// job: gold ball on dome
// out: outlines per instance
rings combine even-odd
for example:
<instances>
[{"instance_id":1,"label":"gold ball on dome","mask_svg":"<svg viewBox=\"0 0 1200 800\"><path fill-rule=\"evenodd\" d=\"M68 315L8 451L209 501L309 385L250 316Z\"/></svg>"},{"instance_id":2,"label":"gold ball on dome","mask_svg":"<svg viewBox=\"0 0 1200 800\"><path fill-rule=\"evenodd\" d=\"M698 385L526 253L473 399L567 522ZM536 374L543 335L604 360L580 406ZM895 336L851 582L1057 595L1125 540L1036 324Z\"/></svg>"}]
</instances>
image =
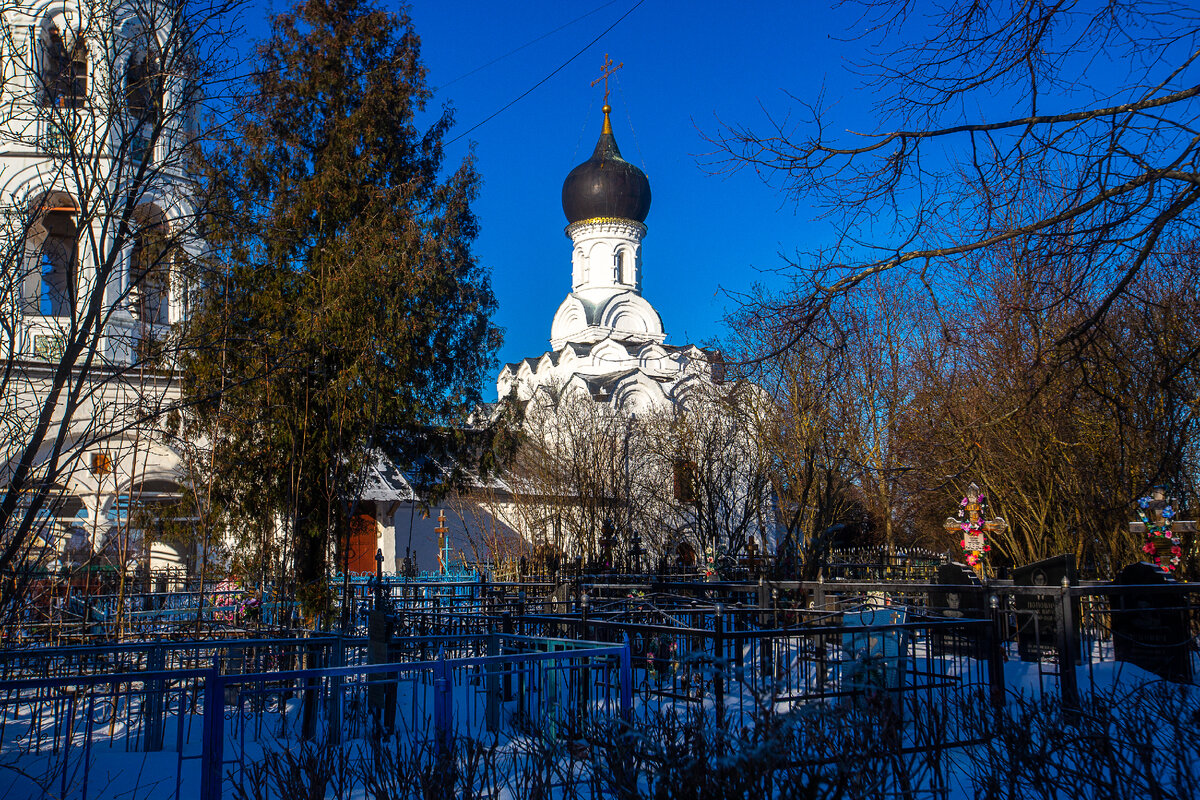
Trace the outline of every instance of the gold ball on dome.
<instances>
[{"instance_id":1,"label":"gold ball on dome","mask_svg":"<svg viewBox=\"0 0 1200 800\"><path fill-rule=\"evenodd\" d=\"M606 103L602 108L602 112L605 114L609 114L611 111L611 107Z\"/></svg>"}]
</instances>

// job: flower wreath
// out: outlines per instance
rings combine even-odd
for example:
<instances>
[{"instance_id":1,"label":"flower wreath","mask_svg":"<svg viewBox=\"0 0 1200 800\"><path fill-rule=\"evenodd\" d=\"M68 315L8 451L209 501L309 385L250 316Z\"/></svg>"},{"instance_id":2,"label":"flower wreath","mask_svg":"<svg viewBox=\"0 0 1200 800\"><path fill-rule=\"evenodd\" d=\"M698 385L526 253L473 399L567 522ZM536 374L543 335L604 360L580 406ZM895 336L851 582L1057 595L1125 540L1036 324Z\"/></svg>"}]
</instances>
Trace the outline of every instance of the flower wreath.
<instances>
[{"instance_id":1,"label":"flower wreath","mask_svg":"<svg viewBox=\"0 0 1200 800\"><path fill-rule=\"evenodd\" d=\"M980 557L975 551L967 551L967 536L975 534L984 536L984 508L987 498L983 495L977 495L973 501L979 505L978 517L972 519L965 516L968 503L971 502L971 498L964 496L960 502L960 507L958 514L960 521L960 526L963 532L963 538L960 543L962 547L967 553L966 559L969 566L976 567L980 562ZM991 548L985 539L984 544L979 553L990 552Z\"/></svg>"},{"instance_id":2,"label":"flower wreath","mask_svg":"<svg viewBox=\"0 0 1200 800\"><path fill-rule=\"evenodd\" d=\"M1180 539L1175 537L1171 528L1175 512L1171 504L1164 507L1161 512L1163 523L1152 523L1147 512L1152 500L1148 497L1139 498L1137 512L1141 521L1145 527L1146 540L1142 547L1143 552L1150 556L1154 563L1165 571L1170 572L1179 566L1183 552ZM1164 560L1159 554L1159 545L1169 541L1171 545L1170 549L1171 557L1163 564Z\"/></svg>"},{"instance_id":3,"label":"flower wreath","mask_svg":"<svg viewBox=\"0 0 1200 800\"><path fill-rule=\"evenodd\" d=\"M235 622L244 618L251 621L259 619L262 609L262 601L239 581L227 578L213 588L216 595L211 602L214 606L220 607L218 611L214 611L214 618L227 622Z\"/></svg>"},{"instance_id":4,"label":"flower wreath","mask_svg":"<svg viewBox=\"0 0 1200 800\"><path fill-rule=\"evenodd\" d=\"M674 638L664 634L655 634L646 644L646 665L648 675L652 678L665 677L668 672L677 668L675 657L677 650L677 645Z\"/></svg>"},{"instance_id":5,"label":"flower wreath","mask_svg":"<svg viewBox=\"0 0 1200 800\"><path fill-rule=\"evenodd\" d=\"M717 577L718 573L718 560L721 556L721 552L710 546L704 550L704 559L699 569L700 575L707 580Z\"/></svg>"}]
</instances>

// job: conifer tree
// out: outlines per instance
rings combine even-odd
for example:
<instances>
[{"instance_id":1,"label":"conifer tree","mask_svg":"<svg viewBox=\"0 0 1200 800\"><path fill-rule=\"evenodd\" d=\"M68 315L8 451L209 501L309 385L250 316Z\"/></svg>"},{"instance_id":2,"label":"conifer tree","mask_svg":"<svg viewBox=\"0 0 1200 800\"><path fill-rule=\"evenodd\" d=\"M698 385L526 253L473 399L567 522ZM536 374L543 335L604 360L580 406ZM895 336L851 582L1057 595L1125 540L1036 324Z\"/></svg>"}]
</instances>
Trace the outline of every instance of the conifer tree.
<instances>
[{"instance_id":1,"label":"conifer tree","mask_svg":"<svg viewBox=\"0 0 1200 800\"><path fill-rule=\"evenodd\" d=\"M387 13L367 0L301 0L290 12L275 17L272 37L258 48L258 65L234 139L209 162L209 187L224 212L211 219L216 258L202 307L193 324L204 327L209 346L188 358L188 391L196 405L194 423L212 445L214 508L221 509L230 530L257 543L255 559L264 559L283 528L286 545L276 552L311 611L322 610L329 552L341 552L355 508L365 462L382 440L409 441L425 430L454 421L478 403L481 379L492 364L500 333L488 320L495 304L489 278L470 251L478 226L470 207L480 183L471 157L449 172L443 169L443 138L453 121L447 108L423 131L418 122L431 98L415 32L406 12Z\"/></svg>"}]
</instances>

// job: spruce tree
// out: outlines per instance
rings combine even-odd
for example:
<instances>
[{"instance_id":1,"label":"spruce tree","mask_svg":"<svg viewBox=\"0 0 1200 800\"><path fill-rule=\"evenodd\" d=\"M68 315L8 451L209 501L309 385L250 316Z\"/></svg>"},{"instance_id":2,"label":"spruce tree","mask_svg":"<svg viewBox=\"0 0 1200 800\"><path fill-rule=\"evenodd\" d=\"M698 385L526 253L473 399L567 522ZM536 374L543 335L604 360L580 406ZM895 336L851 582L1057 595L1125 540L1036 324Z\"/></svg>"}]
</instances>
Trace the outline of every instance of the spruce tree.
<instances>
[{"instance_id":1,"label":"spruce tree","mask_svg":"<svg viewBox=\"0 0 1200 800\"><path fill-rule=\"evenodd\" d=\"M331 549L339 552L355 509L364 462L382 440L405 441L460 418L479 402L481 380L492 364L500 333L488 320L495 304L487 272L470 252L478 227L470 207L480 183L471 157L451 171L443 169L443 139L453 120L446 108L423 131L418 122L432 96L408 14L387 12L364 0L304 0L274 20L272 36L258 49L258 65L231 143L209 159L209 188L222 211L210 221L215 265L193 324L204 329L209 346L192 354L185 365L198 430L212 444L213 509L222 509L228 528L257 544L249 549L260 560L275 552L312 612L322 610ZM273 552L281 528L286 546Z\"/></svg>"}]
</instances>

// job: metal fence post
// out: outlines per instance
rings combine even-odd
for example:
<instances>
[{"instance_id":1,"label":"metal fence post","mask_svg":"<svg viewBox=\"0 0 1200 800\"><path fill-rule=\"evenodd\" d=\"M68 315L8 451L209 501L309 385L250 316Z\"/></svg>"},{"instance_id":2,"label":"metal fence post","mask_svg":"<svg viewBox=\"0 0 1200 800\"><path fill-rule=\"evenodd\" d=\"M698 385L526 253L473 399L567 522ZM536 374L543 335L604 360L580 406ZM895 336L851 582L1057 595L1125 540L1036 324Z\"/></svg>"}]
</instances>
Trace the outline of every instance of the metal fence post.
<instances>
[{"instance_id":1,"label":"metal fence post","mask_svg":"<svg viewBox=\"0 0 1200 800\"><path fill-rule=\"evenodd\" d=\"M1005 682L1003 672L1003 659L1002 644L1003 640L1002 613L999 607L999 597L994 593L990 593L989 602L991 613L991 624L989 629L988 648L988 662L990 701L993 707L1000 708L1004 707L1006 696Z\"/></svg>"},{"instance_id":2,"label":"metal fence post","mask_svg":"<svg viewBox=\"0 0 1200 800\"><path fill-rule=\"evenodd\" d=\"M220 800L222 796L222 778L224 731L224 683L218 669L215 665L205 680L203 718L200 800Z\"/></svg>"},{"instance_id":3,"label":"metal fence post","mask_svg":"<svg viewBox=\"0 0 1200 800\"><path fill-rule=\"evenodd\" d=\"M502 666L503 672L503 700L506 702L513 700L512 677L512 669L511 665L506 663ZM512 635L514 630L512 614L506 611L502 615L502 621L501 630L506 635Z\"/></svg>"},{"instance_id":4,"label":"metal fence post","mask_svg":"<svg viewBox=\"0 0 1200 800\"><path fill-rule=\"evenodd\" d=\"M769 623L768 611L770 600L770 591L766 584L764 576L760 574L759 577L757 591L757 605L759 612L759 623L760 627L766 627Z\"/></svg>"},{"instance_id":5,"label":"metal fence post","mask_svg":"<svg viewBox=\"0 0 1200 800\"><path fill-rule=\"evenodd\" d=\"M162 750L164 737L164 683L160 678L146 682L145 721L144 746L146 752L158 752ZM148 656L148 669L153 672L165 670L165 653L162 643L156 643L151 646Z\"/></svg>"},{"instance_id":6,"label":"metal fence post","mask_svg":"<svg viewBox=\"0 0 1200 800\"><path fill-rule=\"evenodd\" d=\"M589 625L588 620L590 601L585 589L581 594L579 603L580 617L580 639L586 641L590 641L589 632Z\"/></svg>"},{"instance_id":7,"label":"metal fence post","mask_svg":"<svg viewBox=\"0 0 1200 800\"><path fill-rule=\"evenodd\" d=\"M499 671L502 665L494 662L487 665L485 674L486 696L486 728L488 732L494 733L499 729L500 703L500 686ZM494 632L488 636L488 647L487 656L492 657L498 656L500 651L498 634Z\"/></svg>"},{"instance_id":8,"label":"metal fence post","mask_svg":"<svg viewBox=\"0 0 1200 800\"><path fill-rule=\"evenodd\" d=\"M725 685L724 676L725 654L723 607L719 603L715 608L714 630L713 689L717 727L723 730L725 722L724 717Z\"/></svg>"},{"instance_id":9,"label":"metal fence post","mask_svg":"<svg viewBox=\"0 0 1200 800\"><path fill-rule=\"evenodd\" d=\"M451 751L453 721L452 717L451 676L449 665L445 657L444 647L440 647L437 659L434 664L433 672L434 678L434 719L436 751L439 757L447 757Z\"/></svg>"},{"instance_id":10,"label":"metal fence post","mask_svg":"<svg viewBox=\"0 0 1200 800\"><path fill-rule=\"evenodd\" d=\"M623 638L623 646L620 656L620 673L619 677L620 689L620 717L627 722L632 722L633 677L632 679L632 658L631 645L628 633L624 633Z\"/></svg>"},{"instance_id":11,"label":"metal fence post","mask_svg":"<svg viewBox=\"0 0 1200 800\"><path fill-rule=\"evenodd\" d=\"M302 699L301 724L301 736L303 740L308 741L315 739L317 726L319 694L317 687L320 680L310 675L305 677ZM309 640L306 649L303 669L312 670L322 666L322 647L320 643Z\"/></svg>"},{"instance_id":12,"label":"metal fence post","mask_svg":"<svg viewBox=\"0 0 1200 800\"><path fill-rule=\"evenodd\" d=\"M1069 578L1063 576L1060 596L1060 601L1056 610L1056 627L1060 674L1060 692L1064 708L1075 710L1079 708L1079 699L1076 669L1076 642L1074 632L1075 624Z\"/></svg>"},{"instance_id":13,"label":"metal fence post","mask_svg":"<svg viewBox=\"0 0 1200 800\"><path fill-rule=\"evenodd\" d=\"M340 744L342 740L342 690L343 680L341 676L330 676L328 680L327 715L327 741L332 744ZM344 647L344 639L343 634L339 632L337 636L336 647L333 652L330 666L339 667L343 665Z\"/></svg>"}]
</instances>

